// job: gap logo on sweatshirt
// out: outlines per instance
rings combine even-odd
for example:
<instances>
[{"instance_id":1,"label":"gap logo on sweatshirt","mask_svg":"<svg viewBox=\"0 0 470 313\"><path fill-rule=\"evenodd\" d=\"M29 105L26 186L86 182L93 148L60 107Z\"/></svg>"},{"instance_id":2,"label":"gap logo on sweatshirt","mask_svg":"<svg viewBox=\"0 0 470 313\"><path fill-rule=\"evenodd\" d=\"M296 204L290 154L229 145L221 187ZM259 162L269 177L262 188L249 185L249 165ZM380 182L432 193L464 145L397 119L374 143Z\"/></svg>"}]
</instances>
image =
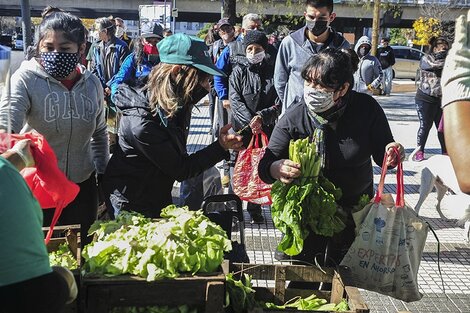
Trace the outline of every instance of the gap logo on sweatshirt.
<instances>
[{"instance_id":1,"label":"gap logo on sweatshirt","mask_svg":"<svg viewBox=\"0 0 470 313\"><path fill-rule=\"evenodd\" d=\"M76 94L74 91L68 92L57 92L53 91L47 95L44 101L44 120L47 122L52 122L58 119L68 120L70 118L82 120L89 123L95 117L97 108L94 105L92 100L83 93Z\"/></svg>"}]
</instances>

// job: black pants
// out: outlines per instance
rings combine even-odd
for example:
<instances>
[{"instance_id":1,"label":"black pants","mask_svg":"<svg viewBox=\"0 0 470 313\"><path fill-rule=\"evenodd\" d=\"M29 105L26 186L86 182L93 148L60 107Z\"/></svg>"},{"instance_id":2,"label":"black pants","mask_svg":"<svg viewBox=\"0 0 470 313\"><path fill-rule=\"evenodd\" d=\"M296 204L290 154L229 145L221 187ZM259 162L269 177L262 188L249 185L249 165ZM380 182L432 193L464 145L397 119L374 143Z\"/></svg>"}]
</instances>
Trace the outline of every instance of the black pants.
<instances>
[{"instance_id":1,"label":"black pants","mask_svg":"<svg viewBox=\"0 0 470 313\"><path fill-rule=\"evenodd\" d=\"M92 238L87 236L91 224L96 220L98 204L98 194L95 173L93 173L88 179L83 182L78 184L80 191L74 201L64 208L60 217L56 225L60 225L81 224L81 246L82 248L87 244L91 242ZM55 209L43 209L44 217L43 225L46 227L50 226Z\"/></svg>"},{"instance_id":2,"label":"black pants","mask_svg":"<svg viewBox=\"0 0 470 313\"><path fill-rule=\"evenodd\" d=\"M424 151L430 130L433 124L438 128L442 116L441 101L441 97L432 97L428 96L426 99L418 98L415 99L417 111L420 123L417 135L417 145L421 147L420 151ZM444 135L442 132L437 132L438 139L440 144L442 153L446 153L446 148L445 144Z\"/></svg>"},{"instance_id":3,"label":"black pants","mask_svg":"<svg viewBox=\"0 0 470 313\"><path fill-rule=\"evenodd\" d=\"M0 288L0 313L52 313L61 312L64 308L69 295L69 289L64 279L57 272L52 272L38 277L21 282L1 287Z\"/></svg>"}]
</instances>

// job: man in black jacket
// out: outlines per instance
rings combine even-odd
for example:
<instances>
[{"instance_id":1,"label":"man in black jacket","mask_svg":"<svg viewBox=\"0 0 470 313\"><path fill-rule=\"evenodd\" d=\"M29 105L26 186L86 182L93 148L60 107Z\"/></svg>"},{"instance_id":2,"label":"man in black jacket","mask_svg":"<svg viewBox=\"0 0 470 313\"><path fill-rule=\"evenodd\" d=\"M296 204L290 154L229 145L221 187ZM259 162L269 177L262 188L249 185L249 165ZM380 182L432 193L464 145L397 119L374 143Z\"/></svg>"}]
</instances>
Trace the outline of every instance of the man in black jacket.
<instances>
[{"instance_id":1,"label":"man in black jacket","mask_svg":"<svg viewBox=\"0 0 470 313\"><path fill-rule=\"evenodd\" d=\"M383 38L381 41L381 47L378 48L377 54L382 67L383 73L383 77L384 95L390 96L392 86L393 72L392 66L395 64L395 58L393 49L389 45L389 38Z\"/></svg>"}]
</instances>

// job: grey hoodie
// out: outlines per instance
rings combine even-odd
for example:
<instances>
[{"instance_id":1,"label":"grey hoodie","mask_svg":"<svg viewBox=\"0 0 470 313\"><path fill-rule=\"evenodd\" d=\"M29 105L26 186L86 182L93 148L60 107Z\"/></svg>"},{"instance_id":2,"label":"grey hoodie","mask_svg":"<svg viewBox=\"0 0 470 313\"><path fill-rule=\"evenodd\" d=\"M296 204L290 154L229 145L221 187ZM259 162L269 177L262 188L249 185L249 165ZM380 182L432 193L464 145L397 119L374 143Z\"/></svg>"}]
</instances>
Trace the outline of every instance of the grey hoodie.
<instances>
[{"instance_id":1,"label":"grey hoodie","mask_svg":"<svg viewBox=\"0 0 470 313\"><path fill-rule=\"evenodd\" d=\"M29 131L33 129L44 136L57 156L59 167L72 182L80 183L89 178L91 173L96 170L98 174L103 174L109 158L106 125L104 110L104 98L100 80L80 65L81 76L70 92L64 85L44 71L43 67L34 59L22 62L20 67L11 77L11 108L9 113L8 101L3 97L0 103L0 129L6 129L9 114L13 132L18 133Z\"/></svg>"},{"instance_id":2,"label":"grey hoodie","mask_svg":"<svg viewBox=\"0 0 470 313\"><path fill-rule=\"evenodd\" d=\"M348 49L350 46L349 42L340 34L331 29L329 39L322 45L314 45L306 36L306 25L283 39L280 45L275 65L274 78L274 82L275 88L282 103L282 109L281 114L284 114L287 108L297 99L303 97L304 82L301 76L301 71L308 60L315 54L328 47L337 48L343 48Z\"/></svg>"},{"instance_id":3,"label":"grey hoodie","mask_svg":"<svg viewBox=\"0 0 470 313\"><path fill-rule=\"evenodd\" d=\"M353 90L360 92L364 92L367 91L367 87L369 84L374 88L378 88L382 81L383 75L382 69L379 60L374 56L369 53L361 58L359 55L359 47L364 44L368 44L371 48L371 43L370 39L366 36L362 36L358 41L355 46L355 50L359 57L360 61L358 69L354 75L354 80L355 82ZM364 91L364 83L366 89Z\"/></svg>"}]
</instances>

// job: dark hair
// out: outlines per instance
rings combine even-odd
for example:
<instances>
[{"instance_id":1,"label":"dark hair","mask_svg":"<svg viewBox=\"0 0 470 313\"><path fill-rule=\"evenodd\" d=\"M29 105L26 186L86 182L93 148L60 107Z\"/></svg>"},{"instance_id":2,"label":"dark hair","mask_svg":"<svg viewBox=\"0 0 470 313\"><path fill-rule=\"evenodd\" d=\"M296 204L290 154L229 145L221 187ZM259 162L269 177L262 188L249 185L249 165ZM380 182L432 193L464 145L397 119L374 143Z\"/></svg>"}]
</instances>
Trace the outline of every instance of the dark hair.
<instances>
[{"instance_id":1,"label":"dark hair","mask_svg":"<svg viewBox=\"0 0 470 313\"><path fill-rule=\"evenodd\" d=\"M43 18L47 17L53 13L58 12L64 12L63 10L57 7L52 6L48 5L50 6L45 7L41 13L41 17Z\"/></svg>"},{"instance_id":2,"label":"dark hair","mask_svg":"<svg viewBox=\"0 0 470 313\"><path fill-rule=\"evenodd\" d=\"M140 36L133 39L132 46L133 44L134 59L136 62L137 66L139 66L142 64L143 60L144 56L145 57L143 49L144 46L143 41L143 37Z\"/></svg>"},{"instance_id":3,"label":"dark hair","mask_svg":"<svg viewBox=\"0 0 470 313\"><path fill-rule=\"evenodd\" d=\"M351 61L352 72L355 73L358 69L358 65L359 67L360 60L357 54L352 47L347 49L340 49L349 56Z\"/></svg>"},{"instance_id":4,"label":"dark hair","mask_svg":"<svg viewBox=\"0 0 470 313\"><path fill-rule=\"evenodd\" d=\"M334 8L333 0L306 0L305 3L306 6L310 6L319 9L317 8L321 8L326 7L331 15L332 11L333 13L333 6Z\"/></svg>"},{"instance_id":5,"label":"dark hair","mask_svg":"<svg viewBox=\"0 0 470 313\"><path fill-rule=\"evenodd\" d=\"M309 82L337 90L343 86L347 81L351 86L353 82L353 70L349 53L338 49L326 49L312 56L308 61L302 70L301 75L303 79Z\"/></svg>"},{"instance_id":6,"label":"dark hair","mask_svg":"<svg viewBox=\"0 0 470 313\"><path fill-rule=\"evenodd\" d=\"M77 44L79 48L82 44L86 43L85 28L81 20L77 17L69 13L61 12L54 12L43 19L39 27L39 34L35 49L37 54L39 54L39 47L40 43L49 31L62 31L65 38L66 39Z\"/></svg>"},{"instance_id":7,"label":"dark hair","mask_svg":"<svg viewBox=\"0 0 470 313\"><path fill-rule=\"evenodd\" d=\"M431 37L429 41L430 51L432 52L435 47L440 44L445 44L449 46L449 41L444 37Z\"/></svg>"},{"instance_id":8,"label":"dark hair","mask_svg":"<svg viewBox=\"0 0 470 313\"><path fill-rule=\"evenodd\" d=\"M382 41L386 42L390 42L390 38L386 37L385 37L381 39L383 40Z\"/></svg>"}]
</instances>

